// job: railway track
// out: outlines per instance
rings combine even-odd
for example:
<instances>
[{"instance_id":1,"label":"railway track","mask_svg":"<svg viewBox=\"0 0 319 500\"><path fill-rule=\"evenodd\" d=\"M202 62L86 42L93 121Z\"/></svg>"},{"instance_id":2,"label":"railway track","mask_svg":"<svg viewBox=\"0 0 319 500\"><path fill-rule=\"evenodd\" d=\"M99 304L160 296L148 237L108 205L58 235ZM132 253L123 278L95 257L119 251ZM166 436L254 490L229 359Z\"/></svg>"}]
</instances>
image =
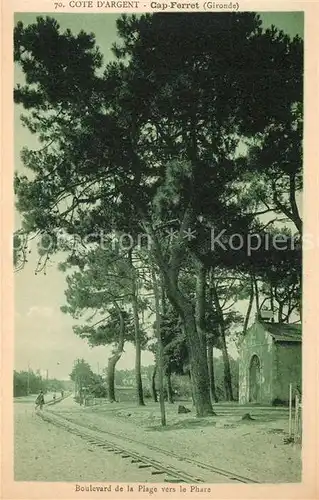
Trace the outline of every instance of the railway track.
<instances>
[{"instance_id":1,"label":"railway track","mask_svg":"<svg viewBox=\"0 0 319 500\"><path fill-rule=\"evenodd\" d=\"M50 410L40 414L42 419L66 430L71 433L80 437L92 445L96 446L114 454L118 454L124 459L131 459L131 463L135 464L139 468L149 469L152 475L163 475L165 482L207 483L208 481L194 474L182 470L177 467L165 464L162 460L157 460L136 451L128 450L127 443L138 445L148 450L186 463L193 466L195 469L208 471L218 476L223 477L230 482L251 484L259 482L257 481L217 467L207 463L186 457L181 456L176 453L161 448L156 446L143 443L137 440L108 431L102 430L93 425L88 425L75 422L70 418ZM111 437L117 440L123 440L123 445L111 441L106 437ZM91 433L99 433L103 437Z\"/></svg>"}]
</instances>

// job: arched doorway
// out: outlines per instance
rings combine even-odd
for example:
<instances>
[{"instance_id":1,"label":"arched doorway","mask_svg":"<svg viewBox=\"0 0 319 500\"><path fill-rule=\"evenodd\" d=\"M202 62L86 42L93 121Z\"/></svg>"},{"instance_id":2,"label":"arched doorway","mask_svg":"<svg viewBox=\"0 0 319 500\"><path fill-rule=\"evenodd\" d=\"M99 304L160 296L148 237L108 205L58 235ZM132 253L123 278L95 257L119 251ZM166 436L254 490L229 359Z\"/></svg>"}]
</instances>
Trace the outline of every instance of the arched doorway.
<instances>
[{"instance_id":1,"label":"arched doorway","mask_svg":"<svg viewBox=\"0 0 319 500\"><path fill-rule=\"evenodd\" d=\"M249 377L249 401L252 402L256 403L260 402L260 361L257 355L253 355L250 362Z\"/></svg>"}]
</instances>

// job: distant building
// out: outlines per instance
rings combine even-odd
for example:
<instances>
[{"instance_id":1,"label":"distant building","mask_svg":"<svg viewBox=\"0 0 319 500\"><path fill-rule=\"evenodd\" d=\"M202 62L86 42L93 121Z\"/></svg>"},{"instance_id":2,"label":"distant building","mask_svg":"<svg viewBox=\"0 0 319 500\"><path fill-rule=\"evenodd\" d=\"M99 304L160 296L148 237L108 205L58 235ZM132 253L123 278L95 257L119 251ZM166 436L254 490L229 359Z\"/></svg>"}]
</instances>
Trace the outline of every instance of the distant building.
<instances>
[{"instance_id":1,"label":"distant building","mask_svg":"<svg viewBox=\"0 0 319 500\"><path fill-rule=\"evenodd\" d=\"M281 323L274 323L257 320L247 331L241 342L239 360L239 404L253 403L266 404L287 403L289 399L289 384L292 384L294 392L301 389L302 363L302 333L301 324L297 325Z\"/></svg>"}]
</instances>

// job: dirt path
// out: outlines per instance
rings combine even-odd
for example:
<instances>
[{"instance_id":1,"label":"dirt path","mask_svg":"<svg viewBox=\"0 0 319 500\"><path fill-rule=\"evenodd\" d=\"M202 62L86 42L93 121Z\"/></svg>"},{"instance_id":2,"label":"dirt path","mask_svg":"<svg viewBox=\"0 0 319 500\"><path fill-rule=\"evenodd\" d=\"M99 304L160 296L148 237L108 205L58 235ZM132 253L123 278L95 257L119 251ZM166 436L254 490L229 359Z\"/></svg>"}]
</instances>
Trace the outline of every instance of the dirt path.
<instances>
[{"instance_id":1,"label":"dirt path","mask_svg":"<svg viewBox=\"0 0 319 500\"><path fill-rule=\"evenodd\" d=\"M141 471L129 462L115 455L110 454L86 444L82 439L45 422L34 413L33 405L21 403L15 405L15 439L14 462L14 476L16 481L81 482L92 482L97 481L102 482L119 482L124 480L128 482L152 482L153 478L146 470Z\"/></svg>"}]
</instances>

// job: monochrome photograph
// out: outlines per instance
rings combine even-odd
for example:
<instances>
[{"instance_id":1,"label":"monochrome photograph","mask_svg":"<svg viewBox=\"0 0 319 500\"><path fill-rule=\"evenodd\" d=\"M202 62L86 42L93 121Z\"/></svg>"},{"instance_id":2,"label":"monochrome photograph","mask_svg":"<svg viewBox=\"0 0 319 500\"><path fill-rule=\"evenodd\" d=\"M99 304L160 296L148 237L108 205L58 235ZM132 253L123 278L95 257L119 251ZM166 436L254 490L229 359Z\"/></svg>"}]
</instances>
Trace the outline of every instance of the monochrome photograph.
<instances>
[{"instance_id":1,"label":"monochrome photograph","mask_svg":"<svg viewBox=\"0 0 319 500\"><path fill-rule=\"evenodd\" d=\"M211 493L210 485L301 483L302 479L303 384L302 379L302 283L304 75L304 13L291 10L286 12L252 12L66 13L16 12L14 16L14 237L14 369L13 374L14 480L21 482L70 482L77 492L109 492L115 483L137 484L137 492L152 494L162 491L153 484L164 483L171 494L180 492Z\"/></svg>"}]
</instances>

